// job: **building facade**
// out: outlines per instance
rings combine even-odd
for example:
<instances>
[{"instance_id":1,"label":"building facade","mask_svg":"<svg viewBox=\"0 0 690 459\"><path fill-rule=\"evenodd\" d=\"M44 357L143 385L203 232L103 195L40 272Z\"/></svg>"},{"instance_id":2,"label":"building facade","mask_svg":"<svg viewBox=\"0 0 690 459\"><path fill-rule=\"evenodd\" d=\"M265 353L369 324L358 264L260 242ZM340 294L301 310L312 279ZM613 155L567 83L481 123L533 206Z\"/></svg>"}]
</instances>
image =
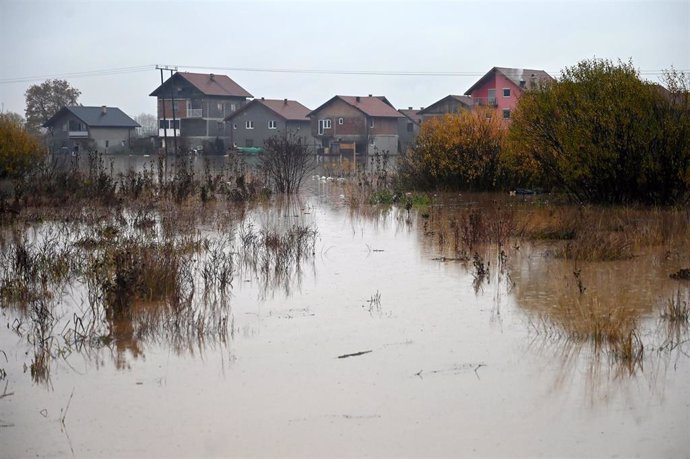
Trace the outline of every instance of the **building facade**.
<instances>
[{"instance_id":1,"label":"building facade","mask_svg":"<svg viewBox=\"0 0 690 459\"><path fill-rule=\"evenodd\" d=\"M316 139L311 135L310 120L306 115L311 111L299 102L287 99L266 99L262 98L253 100L225 118L225 122L230 133L230 142L228 146L236 148L245 148L262 147L267 139L273 136L290 134L301 138L303 143L312 148L316 148Z\"/></svg>"},{"instance_id":2,"label":"building facade","mask_svg":"<svg viewBox=\"0 0 690 459\"><path fill-rule=\"evenodd\" d=\"M494 67L481 78L465 92L465 96L471 96L475 106L485 106L495 109L498 115L505 123L509 123L518 100L524 91L538 88L553 81L552 77L543 70L514 68Z\"/></svg>"},{"instance_id":3,"label":"building facade","mask_svg":"<svg viewBox=\"0 0 690 459\"><path fill-rule=\"evenodd\" d=\"M48 128L48 142L50 151L76 152L81 151L96 150L106 153L116 153L129 150L131 141L135 136L135 129L141 126L117 107L98 106L67 106L60 110L42 126Z\"/></svg>"},{"instance_id":4,"label":"building facade","mask_svg":"<svg viewBox=\"0 0 690 459\"><path fill-rule=\"evenodd\" d=\"M316 138L319 145L318 151L322 154L363 154L386 153L394 154L398 152L398 120L404 117L388 101L385 97L363 96L343 96L337 95L332 98L310 113L312 136Z\"/></svg>"},{"instance_id":5,"label":"building facade","mask_svg":"<svg viewBox=\"0 0 690 459\"><path fill-rule=\"evenodd\" d=\"M178 146L183 145L187 148L196 148L206 142L213 142L219 139L226 145L231 145L231 134L224 120L229 115L243 106L252 95L226 75L206 74L183 72L177 72L149 95L157 97L157 112L159 123L159 136L164 144L166 140L170 146L178 139Z\"/></svg>"}]
</instances>

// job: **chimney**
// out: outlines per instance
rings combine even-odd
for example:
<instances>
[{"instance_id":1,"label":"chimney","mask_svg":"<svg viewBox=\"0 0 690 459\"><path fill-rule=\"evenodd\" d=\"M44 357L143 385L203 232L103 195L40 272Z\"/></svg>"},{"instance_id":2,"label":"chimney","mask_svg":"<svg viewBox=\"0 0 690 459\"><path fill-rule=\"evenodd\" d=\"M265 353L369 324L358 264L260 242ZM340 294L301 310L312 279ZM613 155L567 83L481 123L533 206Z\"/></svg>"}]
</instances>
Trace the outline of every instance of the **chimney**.
<instances>
[{"instance_id":1,"label":"chimney","mask_svg":"<svg viewBox=\"0 0 690 459\"><path fill-rule=\"evenodd\" d=\"M358 102L358 104L361 100L360 96L356 96L356 102Z\"/></svg>"},{"instance_id":2,"label":"chimney","mask_svg":"<svg viewBox=\"0 0 690 459\"><path fill-rule=\"evenodd\" d=\"M368 97L372 97L372 94L369 94Z\"/></svg>"},{"instance_id":3,"label":"chimney","mask_svg":"<svg viewBox=\"0 0 690 459\"><path fill-rule=\"evenodd\" d=\"M413 107L411 106L407 108L409 109L407 110L413 110Z\"/></svg>"},{"instance_id":4,"label":"chimney","mask_svg":"<svg viewBox=\"0 0 690 459\"><path fill-rule=\"evenodd\" d=\"M263 97L261 97L261 100L263 101L266 99Z\"/></svg>"},{"instance_id":5,"label":"chimney","mask_svg":"<svg viewBox=\"0 0 690 459\"><path fill-rule=\"evenodd\" d=\"M424 107L420 107L420 111L424 110Z\"/></svg>"},{"instance_id":6,"label":"chimney","mask_svg":"<svg viewBox=\"0 0 690 459\"><path fill-rule=\"evenodd\" d=\"M104 105L102 106L101 107L101 115L106 115L107 111L107 107Z\"/></svg>"},{"instance_id":7,"label":"chimney","mask_svg":"<svg viewBox=\"0 0 690 459\"><path fill-rule=\"evenodd\" d=\"M288 105L288 101L286 97L284 100L284 105Z\"/></svg>"},{"instance_id":8,"label":"chimney","mask_svg":"<svg viewBox=\"0 0 690 459\"><path fill-rule=\"evenodd\" d=\"M212 72L210 75L210 80L213 81L214 81L215 76Z\"/></svg>"}]
</instances>

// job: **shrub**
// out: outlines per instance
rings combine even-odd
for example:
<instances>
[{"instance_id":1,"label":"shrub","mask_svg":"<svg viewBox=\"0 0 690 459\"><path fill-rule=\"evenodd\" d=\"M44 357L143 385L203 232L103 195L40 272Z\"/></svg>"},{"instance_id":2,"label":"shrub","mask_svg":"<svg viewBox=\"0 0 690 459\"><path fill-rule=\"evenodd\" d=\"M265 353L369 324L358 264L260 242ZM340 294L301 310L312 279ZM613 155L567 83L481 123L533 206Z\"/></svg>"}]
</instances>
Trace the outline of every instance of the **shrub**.
<instances>
[{"instance_id":1,"label":"shrub","mask_svg":"<svg viewBox=\"0 0 690 459\"><path fill-rule=\"evenodd\" d=\"M690 189L690 119L687 115L689 103L687 78L676 72L668 72L666 77L669 90L641 80L631 62L615 64L607 60L592 59L583 61L563 71L560 79L556 82L526 93L520 99L511 124L504 161L530 181L564 190L580 201L609 203L642 202L665 204L686 200Z\"/></svg>"},{"instance_id":2,"label":"shrub","mask_svg":"<svg viewBox=\"0 0 690 459\"><path fill-rule=\"evenodd\" d=\"M304 142L303 138L292 132L282 135L278 135L271 137L265 141L263 152L260 154L261 168L273 185L277 192L290 194L298 191L305 176L314 167L315 157L308 145Z\"/></svg>"},{"instance_id":3,"label":"shrub","mask_svg":"<svg viewBox=\"0 0 690 459\"><path fill-rule=\"evenodd\" d=\"M9 119L2 117L0 120L0 178L15 177L21 176L44 159L45 153L37 139L30 134L22 127Z\"/></svg>"}]
</instances>

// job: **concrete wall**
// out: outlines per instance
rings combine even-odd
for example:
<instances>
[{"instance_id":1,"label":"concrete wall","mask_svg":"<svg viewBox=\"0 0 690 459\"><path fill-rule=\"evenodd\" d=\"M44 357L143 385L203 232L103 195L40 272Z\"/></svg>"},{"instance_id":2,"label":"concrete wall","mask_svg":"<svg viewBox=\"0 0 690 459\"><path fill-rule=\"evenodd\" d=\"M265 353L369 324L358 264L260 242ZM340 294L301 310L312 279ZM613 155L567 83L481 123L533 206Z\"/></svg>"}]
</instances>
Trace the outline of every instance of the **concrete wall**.
<instances>
[{"instance_id":1,"label":"concrete wall","mask_svg":"<svg viewBox=\"0 0 690 459\"><path fill-rule=\"evenodd\" d=\"M238 147L254 146L257 147L263 146L266 139L276 135L282 135L291 132L303 138L304 142L313 147L315 144L315 140L311 135L309 121L286 121L267 108L260 104L253 104L251 107L243 111L226 123L226 129L233 131L229 134L230 142ZM268 128L270 120L275 122L275 129ZM247 121L253 122L253 129L247 129Z\"/></svg>"},{"instance_id":2,"label":"concrete wall","mask_svg":"<svg viewBox=\"0 0 690 459\"><path fill-rule=\"evenodd\" d=\"M129 148L129 140L134 134L134 128L103 128L93 128L89 129L90 138L95 142L98 150L107 153L115 153Z\"/></svg>"},{"instance_id":3,"label":"concrete wall","mask_svg":"<svg viewBox=\"0 0 690 459\"><path fill-rule=\"evenodd\" d=\"M420 126L408 118L405 117L398 120L398 131L400 152L404 153L415 144L417 137L419 133ZM408 130L408 126L411 126L411 130Z\"/></svg>"}]
</instances>

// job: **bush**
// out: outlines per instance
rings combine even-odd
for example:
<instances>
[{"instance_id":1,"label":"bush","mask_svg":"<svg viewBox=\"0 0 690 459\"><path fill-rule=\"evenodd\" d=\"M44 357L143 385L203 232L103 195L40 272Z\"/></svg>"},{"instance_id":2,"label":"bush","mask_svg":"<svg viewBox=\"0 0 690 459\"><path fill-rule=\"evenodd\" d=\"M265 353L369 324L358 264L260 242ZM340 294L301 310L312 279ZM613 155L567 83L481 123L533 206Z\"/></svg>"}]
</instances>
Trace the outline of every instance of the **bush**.
<instances>
[{"instance_id":1,"label":"bush","mask_svg":"<svg viewBox=\"0 0 690 459\"><path fill-rule=\"evenodd\" d=\"M665 204L686 200L690 189L690 119L687 115L689 104L687 78L673 71L667 74L668 91L660 86L642 81L631 62L615 64L607 60L592 59L583 61L564 70L558 81L539 89L527 92L521 98L515 111L508 138L508 148L502 160L516 171L515 175L540 185L560 188L580 201L607 203L639 202Z\"/></svg>"},{"instance_id":2,"label":"bush","mask_svg":"<svg viewBox=\"0 0 690 459\"><path fill-rule=\"evenodd\" d=\"M30 134L22 127L9 119L2 117L0 120L0 178L14 178L22 175L41 162L45 156L44 150L39 143L37 139Z\"/></svg>"},{"instance_id":3,"label":"bush","mask_svg":"<svg viewBox=\"0 0 690 459\"><path fill-rule=\"evenodd\" d=\"M500 121L493 110L476 110L455 114L449 114L423 122L417 141L417 145L405 156L401 158L399 172L401 180L408 186L424 189L433 189L474 190L478 191L491 190L497 187L499 155L504 132Z\"/></svg>"},{"instance_id":4,"label":"bush","mask_svg":"<svg viewBox=\"0 0 690 459\"><path fill-rule=\"evenodd\" d=\"M265 141L263 151L260 155L261 168L275 188L277 192L290 194L298 191L305 176L313 167L315 162L315 156L303 139L294 133L288 133L284 135L278 135L271 137Z\"/></svg>"}]
</instances>

